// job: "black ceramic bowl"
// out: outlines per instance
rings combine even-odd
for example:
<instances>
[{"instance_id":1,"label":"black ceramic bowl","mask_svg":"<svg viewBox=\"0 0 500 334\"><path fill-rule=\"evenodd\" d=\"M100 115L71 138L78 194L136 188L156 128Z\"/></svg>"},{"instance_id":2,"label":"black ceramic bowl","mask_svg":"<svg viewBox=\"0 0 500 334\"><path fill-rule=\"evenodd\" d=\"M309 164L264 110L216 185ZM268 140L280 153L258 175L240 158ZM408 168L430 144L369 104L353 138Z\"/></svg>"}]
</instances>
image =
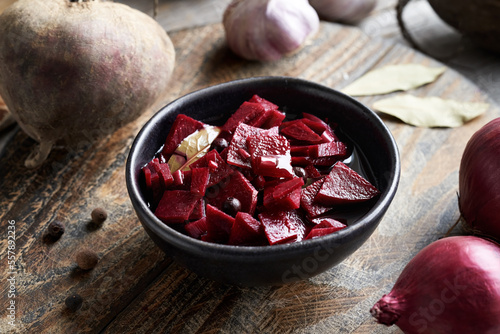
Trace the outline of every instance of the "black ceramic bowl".
<instances>
[{"instance_id":1,"label":"black ceramic bowl","mask_svg":"<svg viewBox=\"0 0 500 334\"><path fill-rule=\"evenodd\" d=\"M314 276L336 265L357 250L370 237L389 206L396 192L400 173L400 162L396 144L390 132L376 114L352 98L329 88L304 80L286 77L258 77L229 82L197 91L184 96L167 105L151 118L137 136L130 151L126 167L126 180L129 194L135 210L145 230L158 246L177 261L199 275L227 283L247 286L268 285L278 285ZM288 114L298 114L303 111L337 122L342 131L352 142L369 167L371 176L370 180L382 193L371 207L346 228L327 236L295 243L269 246L229 246L200 241L178 232L160 221L149 208L141 187L141 167L151 160L162 145L177 114L183 113L195 119L210 123L217 119L226 118L237 109L239 105L250 98L254 93L280 106Z\"/></svg>"}]
</instances>

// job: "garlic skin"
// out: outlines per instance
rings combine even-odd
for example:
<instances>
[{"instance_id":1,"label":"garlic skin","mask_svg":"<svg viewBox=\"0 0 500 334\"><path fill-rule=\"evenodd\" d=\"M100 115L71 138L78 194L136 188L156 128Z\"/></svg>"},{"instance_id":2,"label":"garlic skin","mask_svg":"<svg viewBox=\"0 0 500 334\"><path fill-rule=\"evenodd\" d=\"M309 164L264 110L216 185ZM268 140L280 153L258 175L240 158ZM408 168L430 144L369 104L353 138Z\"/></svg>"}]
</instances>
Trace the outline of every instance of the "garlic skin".
<instances>
[{"instance_id":1,"label":"garlic skin","mask_svg":"<svg viewBox=\"0 0 500 334\"><path fill-rule=\"evenodd\" d=\"M309 0L310 5L316 10L320 18L328 21L337 22L342 22L350 24L355 24L368 16L375 7L377 3L377 0Z\"/></svg>"},{"instance_id":2,"label":"garlic skin","mask_svg":"<svg viewBox=\"0 0 500 334\"><path fill-rule=\"evenodd\" d=\"M299 50L307 40L316 34L319 28L319 18L317 13L310 5L307 0L234 0L225 10L223 20L227 43L230 49L236 54L244 59L264 61L274 61Z\"/></svg>"}]
</instances>

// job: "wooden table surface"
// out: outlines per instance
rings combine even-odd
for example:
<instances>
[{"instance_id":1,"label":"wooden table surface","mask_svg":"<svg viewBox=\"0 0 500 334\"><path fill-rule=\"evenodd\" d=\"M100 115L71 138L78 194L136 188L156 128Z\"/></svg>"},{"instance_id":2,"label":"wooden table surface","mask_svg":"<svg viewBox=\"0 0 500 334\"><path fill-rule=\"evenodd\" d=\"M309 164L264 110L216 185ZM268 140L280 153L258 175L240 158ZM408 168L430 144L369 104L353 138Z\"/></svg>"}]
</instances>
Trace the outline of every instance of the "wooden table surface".
<instances>
[{"instance_id":1,"label":"wooden table surface","mask_svg":"<svg viewBox=\"0 0 500 334\"><path fill-rule=\"evenodd\" d=\"M54 151L45 165L36 170L27 170L21 165L35 143L20 131L12 130L0 159L0 224L2 231L0 242L0 302L0 332L31 333L395 333L402 333L395 327L388 328L375 323L368 311L381 296L389 291L406 263L423 247L444 235L459 216L456 198L459 162L465 144L474 131L491 119L500 116L496 81L500 79L500 62L496 56L475 48L459 38L432 15L425 1L417 1L407 9L409 25L422 44L435 52L450 51L454 46L463 50L445 63L450 68L435 83L415 90L417 96L438 96L465 101L485 101L491 105L486 114L462 127L453 129L427 129L408 126L391 117L382 117L396 139L401 154L402 170L400 187L391 207L375 232L359 250L338 266L309 280L277 287L240 288L207 280L192 273L178 265L156 247L143 230L134 213L126 192L124 177L125 161L134 136L155 110L150 110L136 121L82 152ZM164 103L202 87L239 78L262 75L286 75L304 78L335 88L341 88L367 71L387 64L416 63L439 67L439 62L408 47L398 31L394 14L394 1L381 0L375 12L355 28L324 22L316 40L294 56L273 64L250 63L237 58L226 48L220 17L228 0L161 0L157 19L169 33L176 47L177 59L171 90ZM82 271L75 265L74 254L83 247L92 247L101 256L97 267L90 271ZM47 224L54 220L62 220L66 226L66 232L58 242L49 243L43 238ZM94 229L89 226L90 211L98 205L108 210L109 218L100 229ZM8 244L7 225L15 225L15 268L7 267ZM64 299L71 293L79 293L84 299L82 308L73 314L64 307ZM152 2L127 0L122 1L152 15ZM15 327L8 324L7 307L14 300L16 308ZM380 97L365 97L358 99L369 106ZM12 286L16 289L14 297L8 295ZM10 1L0 1L0 10Z\"/></svg>"}]
</instances>

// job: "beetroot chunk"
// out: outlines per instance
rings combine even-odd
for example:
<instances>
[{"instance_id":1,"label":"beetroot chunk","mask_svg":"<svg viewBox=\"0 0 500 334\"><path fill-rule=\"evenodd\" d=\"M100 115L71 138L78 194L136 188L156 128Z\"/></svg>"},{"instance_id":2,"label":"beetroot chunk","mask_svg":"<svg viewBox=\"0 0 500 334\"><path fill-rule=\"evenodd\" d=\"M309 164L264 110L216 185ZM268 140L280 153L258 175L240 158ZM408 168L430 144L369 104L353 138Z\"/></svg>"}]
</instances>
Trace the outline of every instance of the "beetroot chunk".
<instances>
[{"instance_id":1,"label":"beetroot chunk","mask_svg":"<svg viewBox=\"0 0 500 334\"><path fill-rule=\"evenodd\" d=\"M325 178L322 178L302 190L301 197L301 208L305 210L309 218L315 218L331 210L333 208L330 206L325 206L315 202L315 198L317 195L324 182Z\"/></svg>"},{"instance_id":2,"label":"beetroot chunk","mask_svg":"<svg viewBox=\"0 0 500 334\"><path fill-rule=\"evenodd\" d=\"M155 211L155 214L159 219L168 224L177 223L181 223L189 219L189 217L200 197L188 191L182 190L168 190L170 191L165 191Z\"/></svg>"},{"instance_id":3,"label":"beetroot chunk","mask_svg":"<svg viewBox=\"0 0 500 334\"><path fill-rule=\"evenodd\" d=\"M275 208L273 209L289 210L296 209L300 207L300 190L304 182L302 178L294 178L292 179L274 186L266 187L264 190L264 199L263 203L266 208L270 209Z\"/></svg>"},{"instance_id":4,"label":"beetroot chunk","mask_svg":"<svg viewBox=\"0 0 500 334\"><path fill-rule=\"evenodd\" d=\"M208 189L206 193L206 202L222 210L225 202L227 198L232 197L238 199L241 204L241 211L247 213L254 214L257 202L257 191L249 181L244 177L242 173L236 171L222 182Z\"/></svg>"},{"instance_id":5,"label":"beetroot chunk","mask_svg":"<svg viewBox=\"0 0 500 334\"><path fill-rule=\"evenodd\" d=\"M234 245L262 245L266 243L266 240L262 223L254 218L250 214L242 212L238 212L235 218L235 222L232 228L229 239L229 244Z\"/></svg>"},{"instance_id":6,"label":"beetroot chunk","mask_svg":"<svg viewBox=\"0 0 500 334\"><path fill-rule=\"evenodd\" d=\"M313 144L322 142L322 138L300 120L281 129L280 133L288 138L293 139L300 141Z\"/></svg>"},{"instance_id":7,"label":"beetroot chunk","mask_svg":"<svg viewBox=\"0 0 500 334\"><path fill-rule=\"evenodd\" d=\"M241 123L236 129L228 149L227 163L238 167L247 168L251 168L251 162L248 155L242 154L244 152L248 152L247 143L247 139L249 136L264 135L278 135L279 130L277 127L266 130L258 128Z\"/></svg>"},{"instance_id":8,"label":"beetroot chunk","mask_svg":"<svg viewBox=\"0 0 500 334\"><path fill-rule=\"evenodd\" d=\"M290 211L269 211L259 214L259 218L263 225L266 236L271 245L286 243L303 240L306 228L304 223L298 214L294 209Z\"/></svg>"},{"instance_id":9,"label":"beetroot chunk","mask_svg":"<svg viewBox=\"0 0 500 334\"><path fill-rule=\"evenodd\" d=\"M176 118L170 130L166 139L165 144L162 150L162 154L168 161L169 156L173 153L180 143L188 136L198 130L204 127L204 123L197 121L190 117L183 114L179 114Z\"/></svg>"},{"instance_id":10,"label":"beetroot chunk","mask_svg":"<svg viewBox=\"0 0 500 334\"><path fill-rule=\"evenodd\" d=\"M208 204L206 207L207 229L207 238L213 241L224 243L228 242L231 231L234 224L235 220L232 216L228 215L217 208L213 206Z\"/></svg>"},{"instance_id":11,"label":"beetroot chunk","mask_svg":"<svg viewBox=\"0 0 500 334\"><path fill-rule=\"evenodd\" d=\"M207 234L207 217L203 217L198 220L188 223L184 226L184 228L187 234L192 237L197 239L201 239L202 237L203 236Z\"/></svg>"},{"instance_id":12,"label":"beetroot chunk","mask_svg":"<svg viewBox=\"0 0 500 334\"><path fill-rule=\"evenodd\" d=\"M291 164L290 147L288 140L284 137L279 135L261 135L255 136L249 136L247 139L247 146L251 156L251 163L254 173L264 176L275 177L292 177L293 173Z\"/></svg>"},{"instance_id":13,"label":"beetroot chunk","mask_svg":"<svg viewBox=\"0 0 500 334\"><path fill-rule=\"evenodd\" d=\"M204 196L208 184L209 178L209 169L207 168L195 168L191 170L191 183L190 188L191 192L192 192L200 196Z\"/></svg>"},{"instance_id":14,"label":"beetroot chunk","mask_svg":"<svg viewBox=\"0 0 500 334\"><path fill-rule=\"evenodd\" d=\"M270 110L258 103L248 102L244 102L231 116L222 127L222 130L231 133L233 133L238 126L242 123L249 124L253 119L261 117L262 115L266 115Z\"/></svg>"},{"instance_id":15,"label":"beetroot chunk","mask_svg":"<svg viewBox=\"0 0 500 334\"><path fill-rule=\"evenodd\" d=\"M326 178L320 190L316 196L315 200L319 203L326 205L332 205L339 204L360 202L368 200L374 197L380 193L377 188L364 178L339 160L334 166Z\"/></svg>"}]
</instances>

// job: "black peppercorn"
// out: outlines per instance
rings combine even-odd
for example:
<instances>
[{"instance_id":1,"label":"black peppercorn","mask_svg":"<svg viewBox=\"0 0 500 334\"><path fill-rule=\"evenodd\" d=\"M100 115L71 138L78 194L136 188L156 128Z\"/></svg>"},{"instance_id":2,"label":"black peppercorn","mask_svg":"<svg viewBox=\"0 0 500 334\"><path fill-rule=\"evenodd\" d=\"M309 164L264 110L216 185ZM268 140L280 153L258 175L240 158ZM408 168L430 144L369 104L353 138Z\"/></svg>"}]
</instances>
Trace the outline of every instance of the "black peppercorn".
<instances>
[{"instance_id":1,"label":"black peppercorn","mask_svg":"<svg viewBox=\"0 0 500 334\"><path fill-rule=\"evenodd\" d=\"M78 266L79 267L84 270L89 270L94 268L97 264L99 260L97 253L92 250L88 249L83 249L76 254L76 262Z\"/></svg>"},{"instance_id":2,"label":"black peppercorn","mask_svg":"<svg viewBox=\"0 0 500 334\"><path fill-rule=\"evenodd\" d=\"M215 149L216 151L220 153L226 148L230 145L229 144L227 140L223 138L219 137L213 141L211 145L211 149Z\"/></svg>"},{"instance_id":3,"label":"black peppercorn","mask_svg":"<svg viewBox=\"0 0 500 334\"><path fill-rule=\"evenodd\" d=\"M82 297L80 295L76 294L72 294L66 298L65 303L66 306L70 311L75 312L81 308L83 301Z\"/></svg>"},{"instance_id":4,"label":"black peppercorn","mask_svg":"<svg viewBox=\"0 0 500 334\"><path fill-rule=\"evenodd\" d=\"M53 221L48 225L47 230L47 232L49 236L55 239L57 239L61 237L65 230L65 226L59 221Z\"/></svg>"},{"instance_id":5,"label":"black peppercorn","mask_svg":"<svg viewBox=\"0 0 500 334\"><path fill-rule=\"evenodd\" d=\"M223 205L223 211L227 214L232 216L235 217L237 213L241 210L241 202L236 198L232 197L228 197L225 201Z\"/></svg>"},{"instance_id":6,"label":"black peppercorn","mask_svg":"<svg viewBox=\"0 0 500 334\"><path fill-rule=\"evenodd\" d=\"M107 213L105 209L98 207L100 208L96 208L91 212L91 216L92 222L98 225L102 224L107 218Z\"/></svg>"}]
</instances>

